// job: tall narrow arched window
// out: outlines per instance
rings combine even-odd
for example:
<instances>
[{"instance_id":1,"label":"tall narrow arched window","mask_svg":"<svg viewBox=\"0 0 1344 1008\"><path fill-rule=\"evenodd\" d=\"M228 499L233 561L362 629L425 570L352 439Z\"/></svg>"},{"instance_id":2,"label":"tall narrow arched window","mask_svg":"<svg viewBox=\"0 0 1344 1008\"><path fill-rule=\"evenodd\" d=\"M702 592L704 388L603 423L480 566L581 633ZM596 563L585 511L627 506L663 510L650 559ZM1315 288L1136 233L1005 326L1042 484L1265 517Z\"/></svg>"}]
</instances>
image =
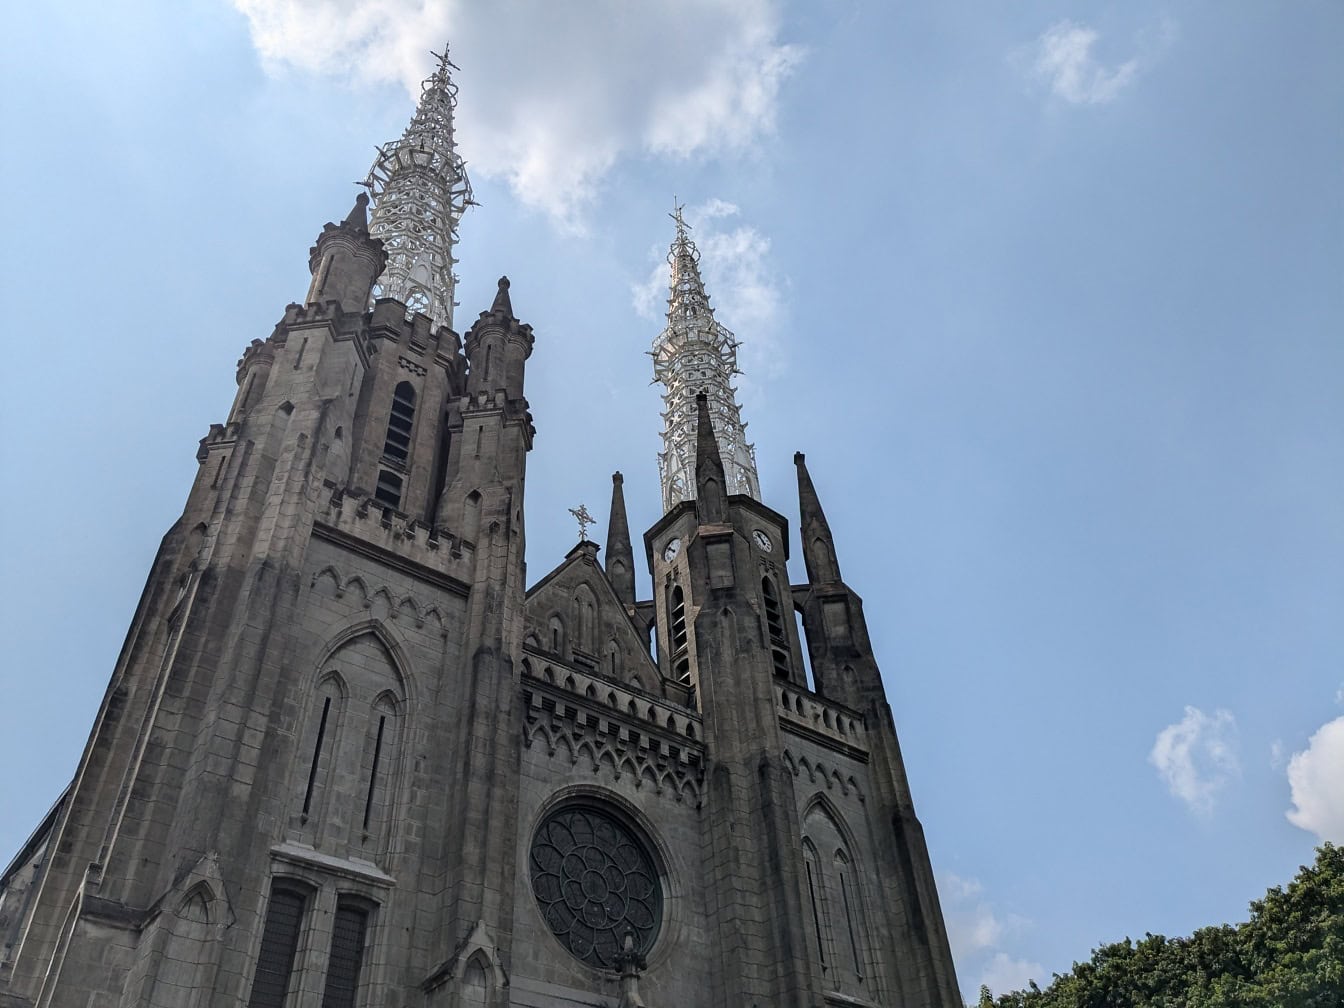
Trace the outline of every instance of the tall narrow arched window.
<instances>
[{"instance_id":1,"label":"tall narrow arched window","mask_svg":"<svg viewBox=\"0 0 1344 1008\"><path fill-rule=\"evenodd\" d=\"M318 688L306 746L302 753L308 758L301 807L301 819L306 822L320 807L331 771L345 692L339 678L333 674L325 677Z\"/></svg>"},{"instance_id":2,"label":"tall narrow arched window","mask_svg":"<svg viewBox=\"0 0 1344 1008\"><path fill-rule=\"evenodd\" d=\"M790 663L788 659L788 643L779 595L772 578L767 576L762 579L762 589L773 668L776 676L787 679L790 674Z\"/></svg>"},{"instance_id":3,"label":"tall narrow arched window","mask_svg":"<svg viewBox=\"0 0 1344 1008\"><path fill-rule=\"evenodd\" d=\"M388 825L398 744L399 725L396 699L391 693L382 693L374 703L367 728L360 781L363 791L362 825L361 836L364 843L379 836Z\"/></svg>"},{"instance_id":4,"label":"tall narrow arched window","mask_svg":"<svg viewBox=\"0 0 1344 1008\"><path fill-rule=\"evenodd\" d=\"M675 678L684 682L689 680L689 661L686 655L687 647L687 630L685 610L684 592L680 585L675 585L669 595L668 609L669 613L669 637Z\"/></svg>"},{"instance_id":5,"label":"tall narrow arched window","mask_svg":"<svg viewBox=\"0 0 1344 1008\"><path fill-rule=\"evenodd\" d=\"M410 382L402 381L395 387L383 452L386 458L403 465L407 463L414 420L416 400L416 393Z\"/></svg>"},{"instance_id":6,"label":"tall narrow arched window","mask_svg":"<svg viewBox=\"0 0 1344 1008\"><path fill-rule=\"evenodd\" d=\"M481 494L477 491L473 491L464 499L463 512L463 526L460 532L462 538L475 546L479 535L481 510Z\"/></svg>"},{"instance_id":7,"label":"tall narrow arched window","mask_svg":"<svg viewBox=\"0 0 1344 1008\"><path fill-rule=\"evenodd\" d=\"M595 598L590 588L584 583L576 588L573 599L573 615L574 637L572 642L574 646L590 653L595 653Z\"/></svg>"},{"instance_id":8,"label":"tall narrow arched window","mask_svg":"<svg viewBox=\"0 0 1344 1008\"><path fill-rule=\"evenodd\" d=\"M263 927L261 944L247 1008L283 1008L290 986L306 903L306 893L278 880L273 884Z\"/></svg>"},{"instance_id":9,"label":"tall narrow arched window","mask_svg":"<svg viewBox=\"0 0 1344 1008\"><path fill-rule=\"evenodd\" d=\"M552 652L558 655L563 653L564 643L564 625L558 615L552 615L549 620L550 642L550 647Z\"/></svg>"},{"instance_id":10,"label":"tall narrow arched window","mask_svg":"<svg viewBox=\"0 0 1344 1008\"><path fill-rule=\"evenodd\" d=\"M810 840L804 837L804 847L803 856L809 904L817 938L817 957L824 976L829 974L830 958L827 953L828 937L825 925L823 882L818 856Z\"/></svg>"},{"instance_id":11,"label":"tall narrow arched window","mask_svg":"<svg viewBox=\"0 0 1344 1008\"><path fill-rule=\"evenodd\" d=\"M854 873L844 850L837 850L834 861L840 905L839 909L843 915L843 936L839 941L845 952L845 967L859 985L863 984L865 971L864 958L859 940L860 928L855 916L858 906L856 897Z\"/></svg>"}]
</instances>

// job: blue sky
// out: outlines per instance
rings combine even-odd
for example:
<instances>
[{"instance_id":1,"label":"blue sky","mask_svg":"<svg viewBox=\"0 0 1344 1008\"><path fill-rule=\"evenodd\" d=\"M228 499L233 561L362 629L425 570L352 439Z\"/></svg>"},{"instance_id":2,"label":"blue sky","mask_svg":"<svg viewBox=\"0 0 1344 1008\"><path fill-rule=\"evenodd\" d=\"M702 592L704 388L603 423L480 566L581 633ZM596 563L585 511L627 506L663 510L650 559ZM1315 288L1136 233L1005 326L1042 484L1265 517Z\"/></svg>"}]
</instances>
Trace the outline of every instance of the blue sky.
<instances>
[{"instance_id":1,"label":"blue sky","mask_svg":"<svg viewBox=\"0 0 1344 1008\"><path fill-rule=\"evenodd\" d=\"M864 596L967 991L1047 980L1103 941L1245 918L1247 901L1288 880L1322 836L1344 842L1344 76L1344 10L1337 3L1129 5L692 2L677 5L413 3L409 0L124 0L116 6L54 2L11 19L0 67L9 224L2 254L9 351L0 394L0 539L7 696L0 721L0 859L14 851L73 771L156 546L186 497L197 441L230 405L235 361L307 289L306 250L324 222L344 215L377 144L400 134L431 50L449 36L461 71L460 139L481 205L462 224L459 326L489 304L499 274L511 276L514 308L538 333L527 384L538 429L528 485L529 576L539 579L573 543L570 508L583 501L604 523L611 471L621 468L634 528L657 520L658 398L644 353L657 332L673 195L686 202L719 318L742 339L742 398L769 505L796 512L791 453L803 449L832 522L846 579Z\"/></svg>"}]
</instances>

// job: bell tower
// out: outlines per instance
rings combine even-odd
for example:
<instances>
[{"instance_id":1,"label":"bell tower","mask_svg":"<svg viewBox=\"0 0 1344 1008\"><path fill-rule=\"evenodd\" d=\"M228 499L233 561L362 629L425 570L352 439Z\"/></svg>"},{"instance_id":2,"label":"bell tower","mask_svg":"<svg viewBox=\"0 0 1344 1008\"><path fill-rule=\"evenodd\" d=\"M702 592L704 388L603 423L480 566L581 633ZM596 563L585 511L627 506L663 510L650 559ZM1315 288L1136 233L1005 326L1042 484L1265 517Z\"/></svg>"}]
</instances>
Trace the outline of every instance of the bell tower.
<instances>
[{"instance_id":1,"label":"bell tower","mask_svg":"<svg viewBox=\"0 0 1344 1008\"><path fill-rule=\"evenodd\" d=\"M806 583L790 584L788 569L790 535L787 518L762 503L753 454L728 376L736 371L735 342L712 317L687 226L677 211L667 329L654 343L655 376L667 389L661 468L666 514L645 534L661 673L698 710L703 724L706 784L701 824L717 957L711 984L715 1004L846 1004L956 1006L960 999L923 833L913 808L891 712L865 626L860 598L841 580L835 545L802 455L796 455ZM678 397L693 394L693 426Z\"/></svg>"}]
</instances>

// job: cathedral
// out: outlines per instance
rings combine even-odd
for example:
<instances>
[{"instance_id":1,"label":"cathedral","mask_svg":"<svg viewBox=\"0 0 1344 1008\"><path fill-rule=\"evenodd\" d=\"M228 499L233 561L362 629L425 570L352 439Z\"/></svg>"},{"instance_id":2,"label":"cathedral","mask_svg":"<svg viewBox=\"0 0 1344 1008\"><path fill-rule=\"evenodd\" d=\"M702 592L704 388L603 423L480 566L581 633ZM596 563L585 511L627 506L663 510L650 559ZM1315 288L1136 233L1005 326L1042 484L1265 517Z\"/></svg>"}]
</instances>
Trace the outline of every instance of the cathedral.
<instances>
[{"instance_id":1,"label":"cathedral","mask_svg":"<svg viewBox=\"0 0 1344 1008\"><path fill-rule=\"evenodd\" d=\"M930 862L859 596L846 584L819 494L799 453L797 523L807 580L789 580L790 519L764 502L734 387L736 339L712 312L689 229L675 214L667 320L651 351L665 406L659 468L664 512L639 541L652 579L639 586L620 473L614 474L604 551L585 537L531 586L525 573L525 472L536 431L523 388L535 331L515 315L508 279L461 336L453 327L457 227L472 195L454 135L455 86L444 54L403 136L383 147L350 214L323 227L310 252L311 287L238 361L233 406L199 443L199 469L181 514L163 539L73 780L0 877L0 1008L456 1008L460 1006L551 1008L952 1008L961 1004Z\"/></svg>"}]
</instances>

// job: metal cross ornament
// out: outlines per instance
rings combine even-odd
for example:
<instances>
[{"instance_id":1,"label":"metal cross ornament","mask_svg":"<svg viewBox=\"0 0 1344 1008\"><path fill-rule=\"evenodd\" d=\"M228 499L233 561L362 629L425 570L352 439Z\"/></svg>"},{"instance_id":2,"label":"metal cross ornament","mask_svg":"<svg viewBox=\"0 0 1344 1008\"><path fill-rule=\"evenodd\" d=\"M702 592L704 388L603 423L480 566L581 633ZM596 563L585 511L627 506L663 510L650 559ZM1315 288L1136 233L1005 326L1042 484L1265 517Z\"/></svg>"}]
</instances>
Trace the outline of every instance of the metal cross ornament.
<instances>
[{"instance_id":1,"label":"metal cross ornament","mask_svg":"<svg viewBox=\"0 0 1344 1008\"><path fill-rule=\"evenodd\" d=\"M580 541L586 541L586 530L588 526L596 523L596 520L590 515L585 506L581 503L577 508L568 509L570 514L578 521L580 529Z\"/></svg>"}]
</instances>

